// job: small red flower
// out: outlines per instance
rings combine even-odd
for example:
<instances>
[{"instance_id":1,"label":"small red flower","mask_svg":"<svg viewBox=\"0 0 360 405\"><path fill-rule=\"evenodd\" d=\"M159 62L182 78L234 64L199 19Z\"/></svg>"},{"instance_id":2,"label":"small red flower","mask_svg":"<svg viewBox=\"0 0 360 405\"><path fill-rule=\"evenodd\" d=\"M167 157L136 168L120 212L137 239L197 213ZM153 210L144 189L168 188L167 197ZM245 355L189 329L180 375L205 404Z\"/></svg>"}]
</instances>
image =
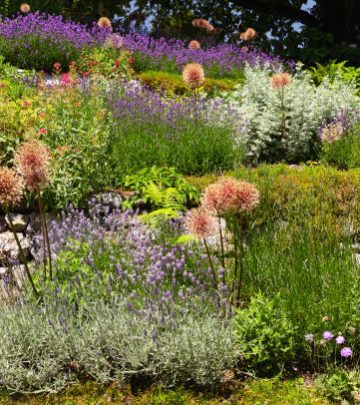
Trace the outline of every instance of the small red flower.
<instances>
[{"instance_id":1,"label":"small red flower","mask_svg":"<svg viewBox=\"0 0 360 405\"><path fill-rule=\"evenodd\" d=\"M61 68L61 63L59 62L55 62L53 65L53 67L55 71L59 71Z\"/></svg>"},{"instance_id":2,"label":"small red flower","mask_svg":"<svg viewBox=\"0 0 360 405\"><path fill-rule=\"evenodd\" d=\"M82 71L82 76L85 77L86 77L90 74L88 72L84 71L83 73Z\"/></svg>"},{"instance_id":3,"label":"small red flower","mask_svg":"<svg viewBox=\"0 0 360 405\"><path fill-rule=\"evenodd\" d=\"M129 59L129 63L131 64L135 62L135 59L132 55Z\"/></svg>"},{"instance_id":4,"label":"small red flower","mask_svg":"<svg viewBox=\"0 0 360 405\"><path fill-rule=\"evenodd\" d=\"M43 112L40 112L39 114L39 118L40 118L44 119L46 116L47 115Z\"/></svg>"},{"instance_id":5,"label":"small red flower","mask_svg":"<svg viewBox=\"0 0 360 405\"><path fill-rule=\"evenodd\" d=\"M39 131L39 134L44 135L46 135L48 133L47 129L43 128L42 127Z\"/></svg>"},{"instance_id":6,"label":"small red flower","mask_svg":"<svg viewBox=\"0 0 360 405\"><path fill-rule=\"evenodd\" d=\"M26 101L23 102L23 107L29 107L30 106L30 102Z\"/></svg>"},{"instance_id":7,"label":"small red flower","mask_svg":"<svg viewBox=\"0 0 360 405\"><path fill-rule=\"evenodd\" d=\"M116 68L118 68L120 64L119 60L117 59L115 59L114 64Z\"/></svg>"}]
</instances>

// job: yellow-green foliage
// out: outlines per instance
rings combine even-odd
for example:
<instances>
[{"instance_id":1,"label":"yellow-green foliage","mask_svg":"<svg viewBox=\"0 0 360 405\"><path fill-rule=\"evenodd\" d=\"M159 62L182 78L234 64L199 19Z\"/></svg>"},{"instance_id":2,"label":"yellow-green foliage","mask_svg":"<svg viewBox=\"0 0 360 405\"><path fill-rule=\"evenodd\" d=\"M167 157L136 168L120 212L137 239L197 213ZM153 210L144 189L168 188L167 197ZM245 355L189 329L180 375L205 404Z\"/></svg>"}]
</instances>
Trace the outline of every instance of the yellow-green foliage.
<instances>
[{"instance_id":1,"label":"yellow-green foliage","mask_svg":"<svg viewBox=\"0 0 360 405\"><path fill-rule=\"evenodd\" d=\"M350 231L355 232L360 232L360 168L347 171L342 171L324 166L290 166L278 164L280 165L262 165L257 168L248 168L242 167L228 174L237 178L244 179L254 183L258 186L261 196L261 206L255 214L259 222L276 219L289 220L302 220L307 219L312 222L315 227L320 230L326 225L334 225L338 232ZM208 184L217 180L215 175L198 178L192 177L186 179L202 191Z\"/></svg>"},{"instance_id":2,"label":"yellow-green foliage","mask_svg":"<svg viewBox=\"0 0 360 405\"><path fill-rule=\"evenodd\" d=\"M147 85L151 89L163 91L173 94L183 95L190 94L191 90L184 82L181 75L158 71L148 71L142 73L137 76L143 84ZM238 83L232 80L228 79L217 79L207 78L204 83L203 88L208 94L215 91L229 91L233 90Z\"/></svg>"},{"instance_id":3,"label":"yellow-green foliage","mask_svg":"<svg viewBox=\"0 0 360 405\"><path fill-rule=\"evenodd\" d=\"M33 113L30 102L28 106L23 105L25 100L14 100L7 95L7 84L3 83L5 85L0 90L0 164L9 163L12 157L15 147L21 140L26 130L31 127L33 120Z\"/></svg>"}]
</instances>

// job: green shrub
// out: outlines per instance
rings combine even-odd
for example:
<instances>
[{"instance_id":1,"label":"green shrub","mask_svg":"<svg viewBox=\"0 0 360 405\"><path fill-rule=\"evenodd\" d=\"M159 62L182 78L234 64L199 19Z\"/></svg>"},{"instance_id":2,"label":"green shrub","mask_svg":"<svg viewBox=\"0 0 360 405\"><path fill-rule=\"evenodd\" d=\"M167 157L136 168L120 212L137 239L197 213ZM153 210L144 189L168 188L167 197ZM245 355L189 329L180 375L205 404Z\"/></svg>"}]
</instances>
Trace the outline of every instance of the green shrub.
<instances>
[{"instance_id":1,"label":"green shrub","mask_svg":"<svg viewBox=\"0 0 360 405\"><path fill-rule=\"evenodd\" d=\"M245 67L245 73L246 79L244 84L236 90L229 93L228 100L231 106L236 109L243 117L244 123L241 135L246 147L247 160L252 163L285 161L293 163L306 161L317 157L318 131L324 120L332 118L342 109L356 110L360 108L360 98L356 93L355 83L342 81L338 76L332 82L326 78L319 86L315 86L309 74L298 68L288 85L279 90L271 85L270 77L273 73L268 69Z\"/></svg>"},{"instance_id":2,"label":"green shrub","mask_svg":"<svg viewBox=\"0 0 360 405\"><path fill-rule=\"evenodd\" d=\"M311 67L309 70L312 78L317 85L320 85L326 78L332 81L337 78L340 78L342 81L350 83L352 82L356 82L357 87L360 91L360 69L352 66L346 66L347 62L338 62L334 61L326 65L323 65L319 63L316 63L316 67Z\"/></svg>"},{"instance_id":3,"label":"green shrub","mask_svg":"<svg viewBox=\"0 0 360 405\"><path fill-rule=\"evenodd\" d=\"M100 75L110 78L116 78L125 79L130 77L133 73L129 59L131 54L125 50L120 51L112 48L98 47L92 48L84 48L81 52L76 64L78 72L83 75L93 74Z\"/></svg>"},{"instance_id":4,"label":"green shrub","mask_svg":"<svg viewBox=\"0 0 360 405\"><path fill-rule=\"evenodd\" d=\"M181 75L164 72L150 71L146 71L137 76L142 83L146 85L151 89L159 91L164 91L171 94L182 95L189 95L192 91L184 82ZM221 91L232 91L238 83L229 79L220 79L206 78L206 79L202 87L204 91L211 95Z\"/></svg>"},{"instance_id":5,"label":"green shrub","mask_svg":"<svg viewBox=\"0 0 360 405\"><path fill-rule=\"evenodd\" d=\"M260 293L251 298L249 306L244 309L238 310L235 318L238 340L246 366L258 375L275 374L282 370L285 364L290 362L295 355L294 332L294 325L288 320L276 301L265 297Z\"/></svg>"},{"instance_id":6,"label":"green shrub","mask_svg":"<svg viewBox=\"0 0 360 405\"><path fill-rule=\"evenodd\" d=\"M52 209L62 209L71 204L78 205L86 201L90 194L110 184L110 163L108 158L109 148L109 113L105 108L101 98L96 94L89 94L85 91L74 89L67 91L58 88L51 93L45 93L38 103L41 112L45 114L44 118L38 117L35 128L44 128L47 132L40 136L44 143L49 146L53 153L53 175L50 187L46 191L45 198Z\"/></svg>"},{"instance_id":7,"label":"green shrub","mask_svg":"<svg viewBox=\"0 0 360 405\"><path fill-rule=\"evenodd\" d=\"M254 219L259 223L272 222L277 219L286 221L307 218L320 230L324 224L333 225L339 234L356 235L360 228L360 206L358 196L360 192L360 169L353 169L345 172L329 167L319 165L301 166L290 166L278 164L279 165L261 165L256 168L241 167L227 174L239 179L244 179L254 183L259 189L261 197L261 210L256 210ZM187 177L187 180L201 191L218 178L214 175L200 177Z\"/></svg>"}]
</instances>

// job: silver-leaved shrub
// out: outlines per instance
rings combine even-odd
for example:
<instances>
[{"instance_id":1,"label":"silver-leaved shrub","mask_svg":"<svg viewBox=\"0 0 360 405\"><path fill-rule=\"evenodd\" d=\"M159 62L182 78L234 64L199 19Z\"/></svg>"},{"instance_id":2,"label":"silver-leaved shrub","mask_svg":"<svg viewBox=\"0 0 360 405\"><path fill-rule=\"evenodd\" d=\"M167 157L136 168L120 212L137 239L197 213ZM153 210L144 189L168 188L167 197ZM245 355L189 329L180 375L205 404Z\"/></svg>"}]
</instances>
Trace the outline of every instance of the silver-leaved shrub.
<instances>
[{"instance_id":1,"label":"silver-leaved shrub","mask_svg":"<svg viewBox=\"0 0 360 405\"><path fill-rule=\"evenodd\" d=\"M319 86L315 85L310 75L298 66L291 78L290 83L282 88L273 87L270 80L272 73L269 68L255 68L249 66L245 68L245 83L232 92L225 96L232 108L237 110L244 121L241 125L242 131L240 140L246 147L248 160L255 162L285 160L291 162L305 161L314 158L317 149L318 139L318 130L324 120L332 117L342 109L358 109L360 105L360 97L356 95L355 83L343 81L337 77L330 81L327 77Z\"/></svg>"}]
</instances>

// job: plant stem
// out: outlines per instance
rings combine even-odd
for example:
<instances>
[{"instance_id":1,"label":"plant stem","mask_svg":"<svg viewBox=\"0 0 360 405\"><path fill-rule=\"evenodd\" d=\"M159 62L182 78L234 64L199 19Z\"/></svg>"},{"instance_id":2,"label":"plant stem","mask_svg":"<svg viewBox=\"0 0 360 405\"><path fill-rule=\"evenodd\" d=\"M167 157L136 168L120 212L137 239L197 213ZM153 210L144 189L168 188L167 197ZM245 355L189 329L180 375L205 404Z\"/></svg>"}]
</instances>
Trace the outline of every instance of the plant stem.
<instances>
[{"instance_id":1,"label":"plant stem","mask_svg":"<svg viewBox=\"0 0 360 405\"><path fill-rule=\"evenodd\" d=\"M241 216L239 219L239 237L240 257L240 262L239 277L237 289L237 302L241 301L240 300L240 296L243 282L243 277L245 268L244 247L244 228L243 219Z\"/></svg>"},{"instance_id":2,"label":"plant stem","mask_svg":"<svg viewBox=\"0 0 360 405\"><path fill-rule=\"evenodd\" d=\"M204 237L203 242L205 247L209 262L213 274L214 280L213 285L214 283L214 287L217 291L218 282L215 270L211 256L208 246L207 242L206 241Z\"/></svg>"},{"instance_id":3,"label":"plant stem","mask_svg":"<svg viewBox=\"0 0 360 405\"><path fill-rule=\"evenodd\" d=\"M44 232L43 237L45 242L46 241L48 257L49 265L49 277L51 281L52 279L52 265L51 250L49 237L45 214L42 204L41 200L41 196L39 188L37 186L37 194L39 207L40 215L43 219L42 220L44 228ZM44 261L46 259L45 258L46 254L44 257Z\"/></svg>"}]
</instances>

